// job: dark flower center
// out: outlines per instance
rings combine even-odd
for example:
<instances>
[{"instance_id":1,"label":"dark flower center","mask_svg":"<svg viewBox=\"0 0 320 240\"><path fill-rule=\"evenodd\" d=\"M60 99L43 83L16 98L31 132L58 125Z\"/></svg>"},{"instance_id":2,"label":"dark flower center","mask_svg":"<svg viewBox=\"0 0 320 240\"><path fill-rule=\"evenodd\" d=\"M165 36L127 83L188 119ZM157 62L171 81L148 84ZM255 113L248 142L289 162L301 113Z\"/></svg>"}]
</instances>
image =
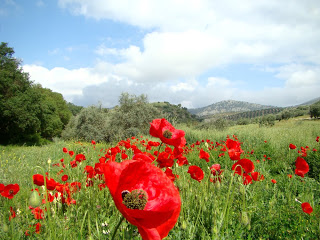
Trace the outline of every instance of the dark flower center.
<instances>
[{"instance_id":1,"label":"dark flower center","mask_svg":"<svg viewBox=\"0 0 320 240\"><path fill-rule=\"evenodd\" d=\"M168 130L166 130L163 132L163 136L166 138L170 139L172 136L172 132Z\"/></svg>"},{"instance_id":2,"label":"dark flower center","mask_svg":"<svg viewBox=\"0 0 320 240\"><path fill-rule=\"evenodd\" d=\"M121 192L123 202L122 203L128 208L132 209L136 209L143 210L146 205L148 201L148 197L146 192L144 190L140 189L135 189L130 192L127 190L122 191L122 194Z\"/></svg>"},{"instance_id":3,"label":"dark flower center","mask_svg":"<svg viewBox=\"0 0 320 240\"><path fill-rule=\"evenodd\" d=\"M14 190L11 189L7 192L9 192L9 196L10 195L14 194Z\"/></svg>"}]
</instances>

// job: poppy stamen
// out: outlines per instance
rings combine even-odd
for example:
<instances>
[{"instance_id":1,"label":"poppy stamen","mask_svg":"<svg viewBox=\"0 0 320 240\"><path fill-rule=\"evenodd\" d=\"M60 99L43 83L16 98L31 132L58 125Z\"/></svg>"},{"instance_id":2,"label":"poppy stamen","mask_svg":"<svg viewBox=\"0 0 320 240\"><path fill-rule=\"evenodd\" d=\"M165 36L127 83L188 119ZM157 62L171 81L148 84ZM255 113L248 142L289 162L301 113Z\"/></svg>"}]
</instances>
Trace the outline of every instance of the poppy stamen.
<instances>
[{"instance_id":1,"label":"poppy stamen","mask_svg":"<svg viewBox=\"0 0 320 240\"><path fill-rule=\"evenodd\" d=\"M146 192L144 190L140 189L135 189L130 192L127 190L122 191L122 196L123 202L122 202L127 208L132 209L136 209L143 210L145 207L148 201L148 197Z\"/></svg>"},{"instance_id":2,"label":"poppy stamen","mask_svg":"<svg viewBox=\"0 0 320 240\"><path fill-rule=\"evenodd\" d=\"M166 139L171 139L172 135L172 132L168 130L165 130L163 133L163 137L168 138Z\"/></svg>"}]
</instances>

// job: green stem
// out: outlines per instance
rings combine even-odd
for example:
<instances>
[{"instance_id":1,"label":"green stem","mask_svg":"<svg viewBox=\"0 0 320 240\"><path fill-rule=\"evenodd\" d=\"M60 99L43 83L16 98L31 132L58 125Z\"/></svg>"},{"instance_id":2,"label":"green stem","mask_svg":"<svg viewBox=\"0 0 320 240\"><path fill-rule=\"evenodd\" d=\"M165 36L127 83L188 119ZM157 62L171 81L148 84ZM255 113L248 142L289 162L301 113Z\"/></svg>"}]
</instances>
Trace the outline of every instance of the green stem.
<instances>
[{"instance_id":1,"label":"green stem","mask_svg":"<svg viewBox=\"0 0 320 240\"><path fill-rule=\"evenodd\" d=\"M163 143L162 141L161 144L160 143L157 153L158 151L157 157L152 163L156 162L159 156L161 145L162 147Z\"/></svg>"},{"instance_id":2,"label":"green stem","mask_svg":"<svg viewBox=\"0 0 320 240\"><path fill-rule=\"evenodd\" d=\"M111 239L113 240L115 237L117 231L121 224L124 219L124 216L122 216L116 227L114 231Z\"/></svg>"}]
</instances>

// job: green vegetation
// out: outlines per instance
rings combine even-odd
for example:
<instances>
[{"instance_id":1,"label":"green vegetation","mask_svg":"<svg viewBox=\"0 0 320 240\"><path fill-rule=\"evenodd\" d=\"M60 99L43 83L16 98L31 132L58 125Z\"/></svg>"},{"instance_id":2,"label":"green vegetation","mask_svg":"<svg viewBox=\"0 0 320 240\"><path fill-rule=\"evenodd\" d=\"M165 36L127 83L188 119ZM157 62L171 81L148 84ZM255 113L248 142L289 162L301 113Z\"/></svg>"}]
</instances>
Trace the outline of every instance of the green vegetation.
<instances>
[{"instance_id":1,"label":"green vegetation","mask_svg":"<svg viewBox=\"0 0 320 240\"><path fill-rule=\"evenodd\" d=\"M52 92L51 90L42 88L40 85L33 84L29 79L29 75L23 72L20 66L21 62L17 59L13 57L15 51L6 44L2 42L0 46L0 132L0 144L41 144L61 134L62 130L70 119L71 113L67 107L66 103L61 94Z\"/></svg>"},{"instance_id":2,"label":"green vegetation","mask_svg":"<svg viewBox=\"0 0 320 240\"><path fill-rule=\"evenodd\" d=\"M313 118L319 118L320 116L320 101L319 101L315 103L310 106L310 117Z\"/></svg>"},{"instance_id":3,"label":"green vegetation","mask_svg":"<svg viewBox=\"0 0 320 240\"><path fill-rule=\"evenodd\" d=\"M174 181L179 188L182 204L182 209L177 223L166 239L310 239L317 239L320 234L319 226L320 208L320 183L316 176L319 172L320 144L315 138L319 135L320 121L290 119L285 121L278 122L272 127L259 126L259 124L253 124L229 127L223 130L199 130L181 123L175 127L185 131L189 149L186 155L190 165L198 165L203 169L205 176L201 182L195 181L187 172L189 167L175 165L172 169L174 174L178 174L179 178ZM3 184L16 183L20 184L20 190L12 200L0 196L1 220L0 239L23 239L28 229L31 239L110 239L121 215L116 208L107 188L98 189L103 180L96 177L88 179L87 174L84 170L86 166L95 166L101 156L111 152L115 145L100 143L93 145L89 143L56 140L52 143L41 147L11 146L0 146L0 172ZM57 200L49 203L51 212L44 212L45 219L35 219L28 206L30 191L33 187L31 176L36 173L43 174L48 171L50 177L62 183L61 177L66 173L69 177L68 183L79 181L82 186L80 191L72 193L72 198L76 199L76 204L62 204ZM231 167L234 163L216 142L223 144L229 134L231 139L235 134L241 143L241 147L244 151L243 156L252 160L256 171L264 175L264 179L244 186L241 177L232 173ZM295 160L299 155L298 150L308 147L306 160L310 167L309 173L303 178L294 174ZM135 226L123 221L116 235L116 239L141 239ZM153 153L158 147L146 150L145 144L149 134L141 137L131 139L130 143L143 151ZM217 163L222 166L221 182L212 183L209 167ZM84 154L87 159L73 168L70 164L77 154ZM310 215L302 211L301 202L309 202L314 210ZM119 145L121 151L126 153L129 160L134 155L133 149ZM209 162L199 158L199 152L201 148L210 154ZM18 213L10 222L8 218L10 206ZM36 234L31 226L41 223L40 233ZM75 152L72 157L62 151L64 147ZM65 168L52 165L59 163L64 159ZM116 156L116 161L122 161L122 156L119 152ZM298 149L290 150L289 143L296 145ZM42 199L46 192L39 187ZM40 208L45 210L46 204L41 204ZM166 151L163 146L159 151ZM273 178L277 183L271 183ZM290 173L292 178L287 177Z\"/></svg>"}]
</instances>

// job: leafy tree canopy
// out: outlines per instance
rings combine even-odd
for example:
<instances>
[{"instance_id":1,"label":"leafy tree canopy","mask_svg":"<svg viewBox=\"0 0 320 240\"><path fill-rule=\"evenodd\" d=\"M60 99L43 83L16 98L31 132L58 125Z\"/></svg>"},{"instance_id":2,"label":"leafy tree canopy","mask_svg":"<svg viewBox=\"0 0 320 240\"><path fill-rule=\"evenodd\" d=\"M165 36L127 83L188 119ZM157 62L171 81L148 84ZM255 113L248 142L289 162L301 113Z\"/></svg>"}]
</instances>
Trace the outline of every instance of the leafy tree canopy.
<instances>
[{"instance_id":1,"label":"leafy tree canopy","mask_svg":"<svg viewBox=\"0 0 320 240\"><path fill-rule=\"evenodd\" d=\"M64 126L69 121L71 114L61 94L52 92L51 90L42 88L39 84L37 85L30 81L28 73L23 72L21 65L21 61L12 56L15 54L13 48L9 47L7 43L2 42L0 45L0 128L0 144L16 143L39 144L44 139L49 139L60 134Z\"/></svg>"}]
</instances>

